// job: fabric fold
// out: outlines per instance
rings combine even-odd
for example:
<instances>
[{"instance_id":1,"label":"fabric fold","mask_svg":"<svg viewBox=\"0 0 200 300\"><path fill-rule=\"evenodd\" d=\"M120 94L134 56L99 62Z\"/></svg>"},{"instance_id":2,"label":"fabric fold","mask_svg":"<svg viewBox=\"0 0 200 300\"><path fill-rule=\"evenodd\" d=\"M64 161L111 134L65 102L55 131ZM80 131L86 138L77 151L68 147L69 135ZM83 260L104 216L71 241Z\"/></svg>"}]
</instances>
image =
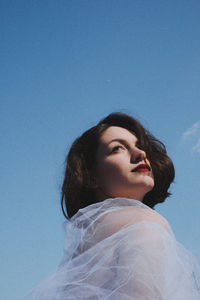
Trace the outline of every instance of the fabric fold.
<instances>
[{"instance_id":1,"label":"fabric fold","mask_svg":"<svg viewBox=\"0 0 200 300\"><path fill-rule=\"evenodd\" d=\"M196 258L177 241L167 221L153 210L139 201L125 198L114 198L88 206L81 210L68 221L64 223L64 228L66 237L63 258L56 272L28 294L24 299L35 300L65 300L94 300L98 299L133 300L200 300L200 268Z\"/></svg>"}]
</instances>

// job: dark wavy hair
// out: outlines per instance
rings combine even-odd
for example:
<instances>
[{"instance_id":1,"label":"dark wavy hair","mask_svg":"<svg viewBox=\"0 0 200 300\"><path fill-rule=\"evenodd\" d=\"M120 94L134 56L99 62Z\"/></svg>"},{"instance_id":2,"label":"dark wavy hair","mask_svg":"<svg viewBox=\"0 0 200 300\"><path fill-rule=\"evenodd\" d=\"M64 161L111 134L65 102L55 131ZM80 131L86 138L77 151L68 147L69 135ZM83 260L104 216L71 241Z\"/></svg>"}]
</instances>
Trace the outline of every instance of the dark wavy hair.
<instances>
[{"instance_id":1,"label":"dark wavy hair","mask_svg":"<svg viewBox=\"0 0 200 300\"><path fill-rule=\"evenodd\" d=\"M93 187L92 173L95 169L96 163L96 154L99 143L99 140L103 132L110 126L116 126L124 128L136 135L139 144L138 147L146 152L146 155L151 164L155 184L153 189L144 196L143 203L152 208L158 203L164 202L165 200L170 194L168 190L171 183L174 179L175 173L174 166L166 151L164 144L156 138L142 126L140 122L128 115L123 113L112 113L103 119L95 126L89 129L74 141L68 154L66 161L66 168L62 188L61 205L63 213L66 218L70 218L80 209L97 202L95 189Z\"/></svg>"}]
</instances>

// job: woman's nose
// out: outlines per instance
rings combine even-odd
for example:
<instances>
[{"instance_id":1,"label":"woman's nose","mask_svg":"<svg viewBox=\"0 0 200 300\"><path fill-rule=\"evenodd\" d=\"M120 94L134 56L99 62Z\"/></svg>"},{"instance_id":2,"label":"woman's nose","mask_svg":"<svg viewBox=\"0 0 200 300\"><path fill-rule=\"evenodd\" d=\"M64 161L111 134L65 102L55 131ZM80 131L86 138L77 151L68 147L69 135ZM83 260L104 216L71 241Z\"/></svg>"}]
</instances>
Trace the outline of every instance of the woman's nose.
<instances>
[{"instance_id":1,"label":"woman's nose","mask_svg":"<svg viewBox=\"0 0 200 300\"><path fill-rule=\"evenodd\" d=\"M131 162L135 163L146 159L146 152L138 148L135 148L132 152L131 158Z\"/></svg>"}]
</instances>

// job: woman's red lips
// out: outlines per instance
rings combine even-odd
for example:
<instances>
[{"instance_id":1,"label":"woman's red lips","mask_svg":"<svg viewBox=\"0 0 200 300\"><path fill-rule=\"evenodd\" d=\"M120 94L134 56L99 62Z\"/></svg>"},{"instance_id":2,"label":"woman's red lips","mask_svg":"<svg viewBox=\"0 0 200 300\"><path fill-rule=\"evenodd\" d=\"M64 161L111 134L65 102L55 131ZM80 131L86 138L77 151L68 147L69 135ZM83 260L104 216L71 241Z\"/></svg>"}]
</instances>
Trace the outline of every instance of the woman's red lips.
<instances>
[{"instance_id":1,"label":"woman's red lips","mask_svg":"<svg viewBox=\"0 0 200 300\"><path fill-rule=\"evenodd\" d=\"M139 165L135 168L131 171L133 172L145 172L150 171L150 167L146 164L141 164Z\"/></svg>"}]
</instances>

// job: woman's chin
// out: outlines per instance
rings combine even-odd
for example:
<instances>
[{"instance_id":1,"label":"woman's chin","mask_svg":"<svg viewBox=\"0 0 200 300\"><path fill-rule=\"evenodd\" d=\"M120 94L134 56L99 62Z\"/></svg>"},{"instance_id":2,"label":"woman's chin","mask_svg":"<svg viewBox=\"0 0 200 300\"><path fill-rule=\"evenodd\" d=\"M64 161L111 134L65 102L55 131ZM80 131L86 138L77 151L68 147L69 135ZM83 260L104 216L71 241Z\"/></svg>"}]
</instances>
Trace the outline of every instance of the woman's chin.
<instances>
[{"instance_id":1,"label":"woman's chin","mask_svg":"<svg viewBox=\"0 0 200 300\"><path fill-rule=\"evenodd\" d=\"M144 189L147 189L149 191L153 189L154 185L154 179L150 176L145 176L145 179L144 177L141 183L143 186L144 184Z\"/></svg>"}]
</instances>

